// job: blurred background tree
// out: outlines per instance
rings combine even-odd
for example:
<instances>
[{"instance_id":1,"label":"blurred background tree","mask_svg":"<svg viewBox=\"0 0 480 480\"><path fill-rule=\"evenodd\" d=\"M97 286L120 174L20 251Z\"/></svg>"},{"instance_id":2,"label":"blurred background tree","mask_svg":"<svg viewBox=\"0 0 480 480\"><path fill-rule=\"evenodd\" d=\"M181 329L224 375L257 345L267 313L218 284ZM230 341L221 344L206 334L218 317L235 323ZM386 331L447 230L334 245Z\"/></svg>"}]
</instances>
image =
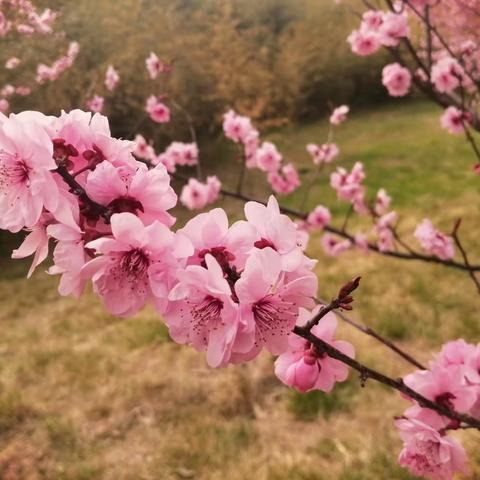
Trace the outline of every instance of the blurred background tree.
<instances>
[{"instance_id":1,"label":"blurred background tree","mask_svg":"<svg viewBox=\"0 0 480 480\"><path fill-rule=\"evenodd\" d=\"M106 97L106 114L110 117L115 135L130 137L144 117L143 107L148 94L167 92L180 104L187 106L200 133L211 134L217 131L222 114L229 106L252 117L256 123L264 126L275 126L324 114L330 100L354 104L376 102L385 97L379 80L383 58L361 59L352 55L345 40L355 20L347 6L338 6L329 1L306 0L150 0L79 0L72 2L50 0L44 3L60 12L55 31L66 33L53 39L22 39L3 49L1 62L13 54L24 60L20 68L31 74L24 83L33 83L32 73L39 62L49 63L62 54L69 40L80 42L81 50L75 66L58 81L41 87L32 96L12 101L14 111L33 107L45 112L56 113L61 108L85 107L85 101L96 93ZM144 61L151 50L162 58L174 62L175 72L168 80L168 85L151 82L147 74ZM186 128L184 120L178 114L169 126L163 128L144 122L141 129L148 137L167 142L175 135L178 139ZM121 79L118 89L109 95L103 84L105 71L111 63L120 71ZM17 79L19 72L1 70L0 85L8 83L13 74Z\"/></svg>"}]
</instances>

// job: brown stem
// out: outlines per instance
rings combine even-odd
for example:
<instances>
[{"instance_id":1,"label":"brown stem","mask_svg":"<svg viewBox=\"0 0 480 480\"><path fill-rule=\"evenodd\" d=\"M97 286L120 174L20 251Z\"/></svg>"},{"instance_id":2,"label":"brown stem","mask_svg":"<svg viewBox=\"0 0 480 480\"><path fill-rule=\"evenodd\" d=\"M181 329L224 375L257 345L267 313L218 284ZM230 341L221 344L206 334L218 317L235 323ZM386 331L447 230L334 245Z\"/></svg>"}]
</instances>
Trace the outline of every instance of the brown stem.
<instances>
[{"instance_id":1,"label":"brown stem","mask_svg":"<svg viewBox=\"0 0 480 480\"><path fill-rule=\"evenodd\" d=\"M468 256L460 240L458 233L459 227L460 229L461 219L458 219L452 232L452 236L461 254L469 274L477 289L480 295L480 282L472 269L469 261Z\"/></svg>"}]
</instances>

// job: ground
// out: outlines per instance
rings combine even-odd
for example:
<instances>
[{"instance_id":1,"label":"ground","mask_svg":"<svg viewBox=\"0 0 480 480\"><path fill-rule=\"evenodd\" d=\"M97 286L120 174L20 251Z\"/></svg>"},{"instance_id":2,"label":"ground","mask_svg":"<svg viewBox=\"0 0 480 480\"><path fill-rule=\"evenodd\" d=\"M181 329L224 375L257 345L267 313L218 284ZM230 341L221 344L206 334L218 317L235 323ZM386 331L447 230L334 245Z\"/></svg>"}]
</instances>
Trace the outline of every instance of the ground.
<instances>
[{"instance_id":1,"label":"ground","mask_svg":"<svg viewBox=\"0 0 480 480\"><path fill-rule=\"evenodd\" d=\"M55 278L47 276L42 268L29 280L25 279L27 263L9 261L5 249L0 260L0 475L3 480L43 479L76 480L224 479L235 480L364 480L413 478L395 464L401 444L391 422L408 405L398 394L370 381L363 389L354 373L330 395L319 393L300 395L279 384L272 372L273 359L266 354L248 365L212 370L205 365L204 355L172 343L159 317L150 307L127 321L108 316L99 301L89 292L80 300L58 297ZM337 163L350 167L356 161L364 162L372 193L381 186L386 188L402 218L401 231L408 232L427 215L448 232L457 217L463 217L462 235L474 261L480 261L475 230L478 220L478 179L472 173L473 156L461 140L439 130L439 111L421 103L402 103L352 114L351 120L340 128L336 139L342 151ZM324 256L314 236L308 251L320 259L316 268L322 297L332 297L343 281L362 274L363 280L356 297L354 318L377 329L425 363L445 340L463 337L473 342L480 342L479 304L473 285L466 275L442 267L399 261L372 254L366 256L350 253L335 259ZM308 179L311 168L304 144L323 141L327 130L321 121L305 125L289 127L269 134L287 158L303 166L303 176ZM370 339L341 324L340 335L355 344L360 360L397 377L412 370L410 366ZM309 203L311 207L321 202L331 206L339 225L347 207L334 199L325 176L313 190ZM475 478L480 478L480 455L476 433L460 433L471 456ZM236 174L224 166L223 147L217 143L206 147L206 155L215 160L234 182ZM257 175L249 178L249 189L259 196L264 185ZM222 205L238 217L240 207L229 200ZM299 206L301 194L285 200L286 205Z\"/></svg>"}]
</instances>

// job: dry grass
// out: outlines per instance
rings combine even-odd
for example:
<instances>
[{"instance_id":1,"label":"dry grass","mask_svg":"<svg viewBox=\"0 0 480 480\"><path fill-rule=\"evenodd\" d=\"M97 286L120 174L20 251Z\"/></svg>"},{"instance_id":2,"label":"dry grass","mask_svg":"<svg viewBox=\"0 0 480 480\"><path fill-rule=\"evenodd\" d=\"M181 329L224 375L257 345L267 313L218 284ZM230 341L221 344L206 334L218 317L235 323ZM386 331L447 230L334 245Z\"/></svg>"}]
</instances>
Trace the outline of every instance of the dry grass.
<instances>
[{"instance_id":1,"label":"dry grass","mask_svg":"<svg viewBox=\"0 0 480 480\"><path fill-rule=\"evenodd\" d=\"M153 310L147 309L130 320L120 320L107 315L99 301L90 292L78 301L56 295L56 280L39 271L29 282L23 276L26 265L3 262L0 283L0 476L1 480L48 479L157 480L161 479L244 480L365 480L413 478L394 464L400 444L391 423L392 416L400 414L407 403L397 395L371 382L362 390L354 374L330 396L320 394L298 395L281 386L272 375L272 359L265 355L248 365L215 370L206 368L203 356L169 341L166 330ZM468 278L434 267L395 261L372 255L364 257L348 254L335 261L322 255L314 238L310 253L319 256L318 272L323 296L331 296L341 281L360 273L365 277L357 298L356 318L378 329L426 361L445 339L463 336L479 342L478 302ZM395 376L411 370L379 345L342 325L340 334L355 343L361 359ZM459 192L456 201L444 211L449 219L460 213L468 220L478 215L473 192ZM462 435L472 458L476 478L480 478L480 454L474 432ZM467 241L474 245L474 235L467 233Z\"/></svg>"}]
</instances>

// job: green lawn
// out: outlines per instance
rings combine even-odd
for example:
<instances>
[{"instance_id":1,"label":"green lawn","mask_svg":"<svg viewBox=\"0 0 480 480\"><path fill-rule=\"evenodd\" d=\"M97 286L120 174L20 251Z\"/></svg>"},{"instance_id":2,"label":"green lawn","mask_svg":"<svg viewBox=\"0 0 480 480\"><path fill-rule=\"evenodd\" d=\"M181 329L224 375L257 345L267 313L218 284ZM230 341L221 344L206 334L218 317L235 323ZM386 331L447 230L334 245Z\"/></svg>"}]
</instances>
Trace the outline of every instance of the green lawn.
<instances>
[{"instance_id":1,"label":"green lawn","mask_svg":"<svg viewBox=\"0 0 480 480\"><path fill-rule=\"evenodd\" d=\"M395 465L400 443L392 425L392 416L401 414L407 403L397 395L371 382L362 390L355 374L329 396L319 393L300 395L281 386L272 374L272 359L266 354L248 365L216 370L207 369L202 355L171 342L157 315L150 307L132 319L120 320L107 315L99 301L89 293L78 301L56 295L56 280L39 271L28 282L24 277L26 262L10 263L5 252L1 259L0 300L0 478L11 479L109 480L168 479L350 480L407 479L413 478ZM479 181L471 172L474 157L460 139L443 133L438 126L439 111L425 104L405 103L354 113L335 136L342 153L335 164L349 167L356 161L364 162L371 194L382 185L393 198L393 206L402 217L401 229L410 240L414 225L428 215L447 231L457 217L463 217L462 235L474 261L480 262L477 237ZM480 341L479 302L467 276L441 267L399 261L372 254L363 257L351 252L337 259L324 256L314 236L308 252L317 257L321 296L331 297L345 280L360 274L364 279L356 295L354 318L376 328L424 361L448 339L463 337L474 342ZM325 121L286 128L264 136L276 142L286 158L301 166L306 179L312 169L304 145L312 141L322 143L326 135ZM396 377L411 369L379 345L342 325L341 335L355 344L361 360ZM211 169L219 171L234 186L238 171L225 159L235 151L219 140L202 149ZM332 208L339 226L347 206L335 200L325 173L310 198L310 207L322 202ZM476 433L462 432L476 476L480 476L480 455ZM265 187L262 177L249 172L248 190L259 196ZM239 218L240 204L223 199L219 204ZM285 204L298 207L302 192L283 200Z\"/></svg>"}]
</instances>

